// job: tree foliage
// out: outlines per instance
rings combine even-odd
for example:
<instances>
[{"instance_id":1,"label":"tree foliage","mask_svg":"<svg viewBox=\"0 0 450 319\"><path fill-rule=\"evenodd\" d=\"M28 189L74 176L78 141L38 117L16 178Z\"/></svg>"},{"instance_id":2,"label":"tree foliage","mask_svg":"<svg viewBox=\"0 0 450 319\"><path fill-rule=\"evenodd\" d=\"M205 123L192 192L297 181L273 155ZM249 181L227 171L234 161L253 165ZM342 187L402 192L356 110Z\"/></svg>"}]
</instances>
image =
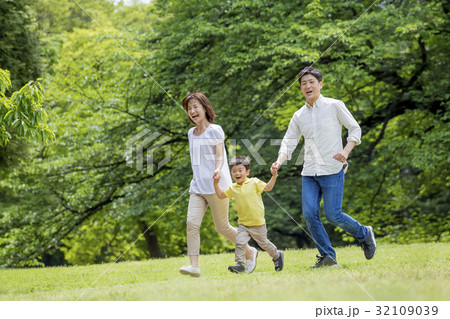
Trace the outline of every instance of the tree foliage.
<instances>
[{"instance_id":1,"label":"tree foliage","mask_svg":"<svg viewBox=\"0 0 450 319\"><path fill-rule=\"evenodd\" d=\"M37 141L45 143L50 139L54 138L54 134L48 127L46 123L47 115L42 106L43 93L41 84L38 82L30 82L18 91L13 93L10 98L5 96L5 92L10 88L11 84L8 71L0 69L0 146L4 146L9 142L11 135L8 130L13 129L18 137L23 137L28 140Z\"/></svg>"}]
</instances>

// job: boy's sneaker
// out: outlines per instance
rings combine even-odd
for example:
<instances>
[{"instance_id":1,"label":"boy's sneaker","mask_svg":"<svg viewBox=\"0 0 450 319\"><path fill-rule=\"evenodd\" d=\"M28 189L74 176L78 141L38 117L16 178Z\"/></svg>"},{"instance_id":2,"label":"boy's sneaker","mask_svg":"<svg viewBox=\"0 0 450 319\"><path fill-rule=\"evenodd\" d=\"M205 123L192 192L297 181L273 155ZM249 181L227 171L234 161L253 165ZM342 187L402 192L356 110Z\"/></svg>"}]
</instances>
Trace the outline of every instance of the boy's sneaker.
<instances>
[{"instance_id":1,"label":"boy's sneaker","mask_svg":"<svg viewBox=\"0 0 450 319\"><path fill-rule=\"evenodd\" d=\"M281 271L283 269L284 263L284 256L283 252L279 251L279 257L275 260L273 260L275 267L275 271Z\"/></svg>"},{"instance_id":2,"label":"boy's sneaker","mask_svg":"<svg viewBox=\"0 0 450 319\"><path fill-rule=\"evenodd\" d=\"M228 269L230 271L236 273L243 273L245 272L245 268L244 264L240 263L237 263L237 264L233 266L229 266Z\"/></svg>"},{"instance_id":3,"label":"boy's sneaker","mask_svg":"<svg viewBox=\"0 0 450 319\"><path fill-rule=\"evenodd\" d=\"M323 256L317 255L316 257L318 258L316 264L311 268L318 268L327 266L332 267L337 267L338 265L336 260L328 256Z\"/></svg>"},{"instance_id":4,"label":"boy's sneaker","mask_svg":"<svg viewBox=\"0 0 450 319\"><path fill-rule=\"evenodd\" d=\"M372 227L371 226L367 226L367 231L368 229L367 235L365 241L361 242L360 244L364 253L366 259L369 260L373 258L376 252L376 242L374 232Z\"/></svg>"},{"instance_id":5,"label":"boy's sneaker","mask_svg":"<svg viewBox=\"0 0 450 319\"><path fill-rule=\"evenodd\" d=\"M256 266L256 263L258 255L258 250L255 248L251 247L251 249L253 252L252 259L250 259L246 260L245 268L247 273L251 273L255 270Z\"/></svg>"},{"instance_id":6,"label":"boy's sneaker","mask_svg":"<svg viewBox=\"0 0 450 319\"><path fill-rule=\"evenodd\" d=\"M189 275L193 277L200 277L200 270L199 268L195 268L190 265L188 266L182 266L179 271L180 271L181 274L185 275Z\"/></svg>"}]
</instances>

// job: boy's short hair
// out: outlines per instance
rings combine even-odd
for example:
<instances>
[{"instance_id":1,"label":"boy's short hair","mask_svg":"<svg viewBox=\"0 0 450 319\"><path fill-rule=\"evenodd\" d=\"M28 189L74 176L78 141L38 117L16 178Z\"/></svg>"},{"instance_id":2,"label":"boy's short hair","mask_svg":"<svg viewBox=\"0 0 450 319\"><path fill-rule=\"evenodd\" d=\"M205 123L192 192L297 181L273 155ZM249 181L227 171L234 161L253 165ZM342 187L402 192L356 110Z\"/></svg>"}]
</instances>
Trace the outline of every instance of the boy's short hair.
<instances>
[{"instance_id":1,"label":"boy's short hair","mask_svg":"<svg viewBox=\"0 0 450 319\"><path fill-rule=\"evenodd\" d=\"M322 75L320 71L311 67L307 67L300 71L298 78L299 83L301 86L301 78L305 75L309 74L313 75L320 83L322 80Z\"/></svg>"},{"instance_id":2,"label":"boy's short hair","mask_svg":"<svg viewBox=\"0 0 450 319\"><path fill-rule=\"evenodd\" d=\"M251 161L249 157L245 156L235 156L230 160L229 165L230 169L234 166L240 165L242 164L248 171L250 168L250 163Z\"/></svg>"}]
</instances>

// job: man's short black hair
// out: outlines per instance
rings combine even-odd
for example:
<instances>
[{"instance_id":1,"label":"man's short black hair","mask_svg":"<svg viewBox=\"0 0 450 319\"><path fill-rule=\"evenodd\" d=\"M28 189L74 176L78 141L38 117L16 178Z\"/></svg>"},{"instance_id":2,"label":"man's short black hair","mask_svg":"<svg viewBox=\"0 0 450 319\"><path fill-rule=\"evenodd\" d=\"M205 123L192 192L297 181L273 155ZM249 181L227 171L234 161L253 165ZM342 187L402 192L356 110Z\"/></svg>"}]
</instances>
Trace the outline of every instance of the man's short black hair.
<instances>
[{"instance_id":1,"label":"man's short black hair","mask_svg":"<svg viewBox=\"0 0 450 319\"><path fill-rule=\"evenodd\" d=\"M299 83L301 86L301 78L305 75L309 74L313 75L320 83L322 80L322 75L320 71L311 67L307 67L300 71L298 78Z\"/></svg>"},{"instance_id":2,"label":"man's short black hair","mask_svg":"<svg viewBox=\"0 0 450 319\"><path fill-rule=\"evenodd\" d=\"M229 165L230 169L234 166L241 165L241 164L247 169L245 170L249 170L251 161L249 157L245 156L238 156L234 157L230 160Z\"/></svg>"}]
</instances>

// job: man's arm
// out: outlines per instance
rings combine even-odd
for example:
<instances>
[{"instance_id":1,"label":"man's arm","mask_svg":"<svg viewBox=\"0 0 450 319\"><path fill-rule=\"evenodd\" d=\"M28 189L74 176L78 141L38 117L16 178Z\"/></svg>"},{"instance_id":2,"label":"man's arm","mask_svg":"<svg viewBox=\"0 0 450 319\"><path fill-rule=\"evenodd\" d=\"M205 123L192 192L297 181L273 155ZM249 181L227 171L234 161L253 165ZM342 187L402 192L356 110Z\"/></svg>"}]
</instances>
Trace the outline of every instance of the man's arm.
<instances>
[{"instance_id":1,"label":"man's arm","mask_svg":"<svg viewBox=\"0 0 450 319\"><path fill-rule=\"evenodd\" d=\"M302 135L299 125L298 120L300 116L301 112L299 113L296 112L292 118L289 124L288 128L282 141L277 161L272 164L271 169L272 174L276 173L284 161L288 159L289 160L299 141Z\"/></svg>"},{"instance_id":2,"label":"man's arm","mask_svg":"<svg viewBox=\"0 0 450 319\"><path fill-rule=\"evenodd\" d=\"M339 101L336 106L337 114L339 120L342 124L348 130L348 134L347 143L345 147L342 151L338 153L333 156L334 159L343 163L347 160L350 153L357 144L358 146L361 142L361 129L359 125L345 105L342 101Z\"/></svg>"},{"instance_id":3,"label":"man's arm","mask_svg":"<svg viewBox=\"0 0 450 319\"><path fill-rule=\"evenodd\" d=\"M334 159L343 163L347 160L349 155L352 150L356 145L356 142L352 141L349 141L346 145L344 149L340 152L334 155L333 157Z\"/></svg>"},{"instance_id":4,"label":"man's arm","mask_svg":"<svg viewBox=\"0 0 450 319\"><path fill-rule=\"evenodd\" d=\"M287 154L283 153L279 153L277 160L272 164L271 168L271 172L272 174L277 173L278 170L286 159L288 158Z\"/></svg>"}]
</instances>

